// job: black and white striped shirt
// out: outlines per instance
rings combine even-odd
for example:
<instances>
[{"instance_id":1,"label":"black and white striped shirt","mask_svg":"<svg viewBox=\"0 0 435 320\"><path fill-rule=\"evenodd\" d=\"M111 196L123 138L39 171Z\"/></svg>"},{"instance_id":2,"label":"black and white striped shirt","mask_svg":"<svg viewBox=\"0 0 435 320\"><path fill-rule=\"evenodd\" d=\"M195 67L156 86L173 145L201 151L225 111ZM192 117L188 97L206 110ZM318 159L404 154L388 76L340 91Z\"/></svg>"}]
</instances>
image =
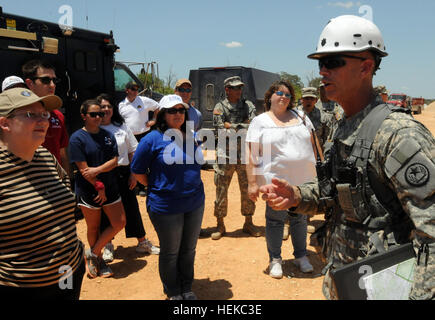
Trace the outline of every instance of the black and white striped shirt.
<instances>
[{"instance_id":1,"label":"black and white striped shirt","mask_svg":"<svg viewBox=\"0 0 435 320\"><path fill-rule=\"evenodd\" d=\"M82 261L83 257L83 245L77 236L74 216L75 198L70 189L69 178L52 155L44 147L38 147L31 162L26 161L16 156L4 148L0 148L0 285L19 287L38 287L51 285L57 283L62 276L64 270L75 271Z\"/></svg>"}]
</instances>

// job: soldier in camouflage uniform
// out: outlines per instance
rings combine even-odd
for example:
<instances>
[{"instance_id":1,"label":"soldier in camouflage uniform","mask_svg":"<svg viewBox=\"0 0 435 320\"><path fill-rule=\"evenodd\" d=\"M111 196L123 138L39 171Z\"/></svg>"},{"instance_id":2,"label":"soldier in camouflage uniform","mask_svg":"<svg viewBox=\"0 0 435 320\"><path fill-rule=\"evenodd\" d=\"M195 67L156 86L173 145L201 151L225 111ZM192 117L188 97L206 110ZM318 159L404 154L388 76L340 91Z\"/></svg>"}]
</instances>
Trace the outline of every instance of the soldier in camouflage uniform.
<instances>
[{"instance_id":1,"label":"soldier in camouflage uniform","mask_svg":"<svg viewBox=\"0 0 435 320\"><path fill-rule=\"evenodd\" d=\"M376 253L387 251L393 245L412 242L417 258L414 273L414 280L409 299L435 299L435 139L425 126L414 119L406 109L384 104L380 96L375 93L372 84L373 76L383 57L387 56L380 31L371 21L355 16L340 16L330 21L321 34L316 52L307 57L319 60L320 72L328 97L340 103L345 113L333 135L334 143L331 151L319 168L316 181L298 186L292 186L281 180L275 180L269 185L260 188L264 198L273 209L295 211L311 215L323 212L328 216L326 227L325 252L328 263L323 288L324 295L329 299L338 299L329 271Z\"/></svg>"},{"instance_id":2,"label":"soldier in camouflage uniform","mask_svg":"<svg viewBox=\"0 0 435 320\"><path fill-rule=\"evenodd\" d=\"M241 196L241 212L245 219L243 231L255 237L260 236L260 233L252 221L252 217L255 211L255 203L248 196L248 185L246 169L246 165L241 162L242 157L241 150L245 143L246 133L250 122L256 115L255 113L256 109L254 105L251 101L241 99L242 91L244 84L238 76L234 76L224 80L224 84L226 95L226 99L216 104L213 113L213 119L214 127L218 136L217 155L217 162L214 166L215 172L214 180L216 187L216 197L214 209L214 214L217 219L217 231L211 235L213 240L219 240L225 233L224 217L227 215L228 203L228 189L234 172L237 172L239 185ZM235 144L237 149L233 154L237 154L237 159L231 159L231 151L232 145L229 140L236 140ZM226 139L225 148L220 144ZM229 139L225 138L226 134L234 137ZM234 139L235 135L240 135L242 138Z\"/></svg>"},{"instance_id":3,"label":"soldier in camouflage uniform","mask_svg":"<svg viewBox=\"0 0 435 320\"><path fill-rule=\"evenodd\" d=\"M383 85L378 85L380 86L376 86L374 89L377 94L381 96L383 102L387 102L388 98L388 93L385 86Z\"/></svg>"},{"instance_id":4,"label":"soldier in camouflage uniform","mask_svg":"<svg viewBox=\"0 0 435 320\"><path fill-rule=\"evenodd\" d=\"M299 108L307 115L311 121L315 129L315 132L323 152L323 147L330 133L330 126L332 119L332 115L324 111L323 108L319 108L316 106L317 100L317 92L316 88L312 87L307 87L302 89L302 104Z\"/></svg>"}]
</instances>

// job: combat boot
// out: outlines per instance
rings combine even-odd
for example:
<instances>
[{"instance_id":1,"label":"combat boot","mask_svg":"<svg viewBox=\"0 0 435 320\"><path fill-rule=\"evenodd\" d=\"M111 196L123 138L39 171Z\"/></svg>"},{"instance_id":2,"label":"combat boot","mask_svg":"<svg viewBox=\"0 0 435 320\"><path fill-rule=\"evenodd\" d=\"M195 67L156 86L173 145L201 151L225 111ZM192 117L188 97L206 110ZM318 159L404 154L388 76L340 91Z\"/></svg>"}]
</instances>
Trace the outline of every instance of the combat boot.
<instances>
[{"instance_id":1,"label":"combat boot","mask_svg":"<svg viewBox=\"0 0 435 320\"><path fill-rule=\"evenodd\" d=\"M247 233L254 237L259 237L261 234L257 227L253 224L252 220L252 216L246 216L245 218L245 222L243 226L243 232Z\"/></svg>"},{"instance_id":2,"label":"combat boot","mask_svg":"<svg viewBox=\"0 0 435 320\"><path fill-rule=\"evenodd\" d=\"M223 218L218 218L217 223L217 231L211 234L211 238L214 240L219 240L226 232L226 231Z\"/></svg>"}]
</instances>

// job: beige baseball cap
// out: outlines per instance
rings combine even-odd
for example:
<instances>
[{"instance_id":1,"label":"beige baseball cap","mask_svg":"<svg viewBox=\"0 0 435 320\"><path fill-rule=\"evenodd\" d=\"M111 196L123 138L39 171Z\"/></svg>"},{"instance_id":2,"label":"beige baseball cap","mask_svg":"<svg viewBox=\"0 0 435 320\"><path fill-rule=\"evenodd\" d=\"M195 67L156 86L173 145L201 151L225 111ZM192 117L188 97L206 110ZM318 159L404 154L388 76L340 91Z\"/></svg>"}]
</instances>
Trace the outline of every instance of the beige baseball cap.
<instances>
[{"instance_id":1,"label":"beige baseball cap","mask_svg":"<svg viewBox=\"0 0 435 320\"><path fill-rule=\"evenodd\" d=\"M60 108L63 104L61 99L55 95L49 95L41 97L38 96L28 89L22 88L13 88L5 91L0 94L0 116L6 116L16 109L32 104L36 102L41 102L43 106L47 111L51 111Z\"/></svg>"},{"instance_id":2,"label":"beige baseball cap","mask_svg":"<svg viewBox=\"0 0 435 320\"><path fill-rule=\"evenodd\" d=\"M181 79L180 79L176 82L175 87L176 88L177 88L186 83L190 85L192 88L192 84L191 81L185 78Z\"/></svg>"}]
</instances>

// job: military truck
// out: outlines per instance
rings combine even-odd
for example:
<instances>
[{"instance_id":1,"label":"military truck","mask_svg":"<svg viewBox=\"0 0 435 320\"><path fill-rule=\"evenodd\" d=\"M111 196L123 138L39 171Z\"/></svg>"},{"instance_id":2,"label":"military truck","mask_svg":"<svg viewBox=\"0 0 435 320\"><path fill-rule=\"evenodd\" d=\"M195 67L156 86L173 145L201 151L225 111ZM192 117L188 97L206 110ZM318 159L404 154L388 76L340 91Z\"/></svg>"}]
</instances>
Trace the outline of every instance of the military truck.
<instances>
[{"instance_id":1,"label":"military truck","mask_svg":"<svg viewBox=\"0 0 435 320\"><path fill-rule=\"evenodd\" d=\"M405 108L410 109L411 105L411 98L405 94L403 93L394 93L389 96L387 103L392 104Z\"/></svg>"},{"instance_id":2,"label":"military truck","mask_svg":"<svg viewBox=\"0 0 435 320\"><path fill-rule=\"evenodd\" d=\"M103 92L111 94L117 102L125 97L125 84L130 80L136 81L142 94L155 98L152 92L146 88L130 69L125 64L115 61L115 52L120 48L115 44L112 31L108 34L76 28L65 28L55 23L4 13L0 6L0 60L2 64L0 71L0 83L6 77L12 75L22 76L21 67L25 62L34 59L42 59L47 61L55 67L57 76L62 80L56 87L56 92L63 100L63 106L61 110L65 116L67 128L70 134L82 126L79 110L82 102L87 99L92 98Z\"/></svg>"},{"instance_id":3,"label":"military truck","mask_svg":"<svg viewBox=\"0 0 435 320\"><path fill-rule=\"evenodd\" d=\"M189 79L192 83L192 92L191 101L201 112L203 116L203 127L213 129L213 110L216 103L225 98L224 80L229 77L234 76L240 76L245 85L243 89L242 98L252 101L255 105L257 110L257 114L263 113L264 109L263 103L265 93L272 83L280 79L279 74L252 68L240 66L234 66L230 67L210 67L200 68L196 70L190 70Z\"/></svg>"},{"instance_id":4,"label":"military truck","mask_svg":"<svg viewBox=\"0 0 435 320\"><path fill-rule=\"evenodd\" d=\"M417 114L421 114L425 103L424 98L419 97L421 98L412 98L411 103L411 109L412 113Z\"/></svg>"}]
</instances>

